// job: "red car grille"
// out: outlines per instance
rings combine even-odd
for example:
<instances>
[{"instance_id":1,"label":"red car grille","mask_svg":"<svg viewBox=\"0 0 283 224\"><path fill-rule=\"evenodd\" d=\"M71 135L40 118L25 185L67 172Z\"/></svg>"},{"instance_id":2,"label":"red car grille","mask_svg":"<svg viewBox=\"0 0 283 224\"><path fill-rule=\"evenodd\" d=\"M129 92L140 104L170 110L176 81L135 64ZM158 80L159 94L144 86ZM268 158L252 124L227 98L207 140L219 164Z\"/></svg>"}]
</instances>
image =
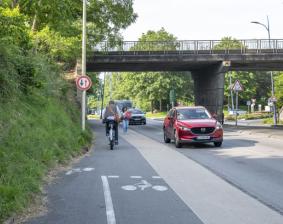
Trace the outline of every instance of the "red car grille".
<instances>
[{"instance_id":1,"label":"red car grille","mask_svg":"<svg viewBox=\"0 0 283 224\"><path fill-rule=\"evenodd\" d=\"M195 134L208 134L212 133L215 129L214 127L199 127L195 128L191 128L191 132Z\"/></svg>"}]
</instances>

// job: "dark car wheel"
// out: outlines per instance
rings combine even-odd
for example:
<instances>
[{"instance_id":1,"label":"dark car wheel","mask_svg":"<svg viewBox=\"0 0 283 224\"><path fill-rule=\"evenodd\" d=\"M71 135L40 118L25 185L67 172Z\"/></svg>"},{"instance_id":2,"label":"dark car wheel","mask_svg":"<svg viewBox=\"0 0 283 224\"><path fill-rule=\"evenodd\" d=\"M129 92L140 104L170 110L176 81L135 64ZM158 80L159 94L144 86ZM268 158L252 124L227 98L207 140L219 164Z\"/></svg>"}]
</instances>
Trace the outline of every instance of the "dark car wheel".
<instances>
[{"instance_id":1,"label":"dark car wheel","mask_svg":"<svg viewBox=\"0 0 283 224\"><path fill-rule=\"evenodd\" d=\"M214 142L214 146L217 147L221 147L222 143L223 142Z\"/></svg>"},{"instance_id":2,"label":"dark car wheel","mask_svg":"<svg viewBox=\"0 0 283 224\"><path fill-rule=\"evenodd\" d=\"M166 136L165 131L166 130L163 130L164 136L164 142L166 143L170 143L171 141L171 139Z\"/></svg>"},{"instance_id":3,"label":"dark car wheel","mask_svg":"<svg viewBox=\"0 0 283 224\"><path fill-rule=\"evenodd\" d=\"M174 133L175 139L175 147L177 148L181 148L182 146L182 144L181 144L177 133L175 129Z\"/></svg>"}]
</instances>

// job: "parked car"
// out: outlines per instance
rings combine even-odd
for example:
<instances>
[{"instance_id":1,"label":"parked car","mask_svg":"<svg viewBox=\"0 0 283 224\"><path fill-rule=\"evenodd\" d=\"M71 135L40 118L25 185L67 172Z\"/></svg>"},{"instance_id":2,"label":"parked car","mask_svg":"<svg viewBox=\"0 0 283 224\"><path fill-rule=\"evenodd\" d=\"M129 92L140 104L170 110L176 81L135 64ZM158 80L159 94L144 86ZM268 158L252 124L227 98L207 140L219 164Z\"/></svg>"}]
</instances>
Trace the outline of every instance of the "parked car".
<instances>
[{"instance_id":1,"label":"parked car","mask_svg":"<svg viewBox=\"0 0 283 224\"><path fill-rule=\"evenodd\" d=\"M131 112L131 118L129 120L129 124L132 125L137 124L141 124L145 125L146 124L146 120L145 113L142 111L138 109L132 109L134 108L130 109L129 110L130 114Z\"/></svg>"},{"instance_id":2,"label":"parked car","mask_svg":"<svg viewBox=\"0 0 283 224\"><path fill-rule=\"evenodd\" d=\"M172 139L175 143L175 147L179 148L185 143L202 143L213 142L216 147L220 147L222 145L223 137L223 129L221 124L214 118L211 115L205 107L199 106L194 106L192 107L175 107L170 110L164 120L163 126L164 138L164 143L170 143Z\"/></svg>"}]
</instances>

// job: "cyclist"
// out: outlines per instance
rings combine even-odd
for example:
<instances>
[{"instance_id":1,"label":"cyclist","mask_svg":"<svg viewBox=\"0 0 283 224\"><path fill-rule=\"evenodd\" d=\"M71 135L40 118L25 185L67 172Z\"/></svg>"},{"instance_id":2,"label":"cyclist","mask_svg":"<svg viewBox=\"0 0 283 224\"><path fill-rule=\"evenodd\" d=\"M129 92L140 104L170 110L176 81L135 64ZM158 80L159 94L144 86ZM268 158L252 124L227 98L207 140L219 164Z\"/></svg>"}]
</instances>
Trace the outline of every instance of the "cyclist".
<instances>
[{"instance_id":1,"label":"cyclist","mask_svg":"<svg viewBox=\"0 0 283 224\"><path fill-rule=\"evenodd\" d=\"M110 120L114 120L115 139L115 143L117 146L118 142L118 128L119 120L121 116L121 113L118 107L119 106L116 106L113 100L110 100L109 103L108 107L107 105L103 112L103 121L107 124L105 125L106 129L106 136L110 135L109 134L109 124Z\"/></svg>"}]
</instances>

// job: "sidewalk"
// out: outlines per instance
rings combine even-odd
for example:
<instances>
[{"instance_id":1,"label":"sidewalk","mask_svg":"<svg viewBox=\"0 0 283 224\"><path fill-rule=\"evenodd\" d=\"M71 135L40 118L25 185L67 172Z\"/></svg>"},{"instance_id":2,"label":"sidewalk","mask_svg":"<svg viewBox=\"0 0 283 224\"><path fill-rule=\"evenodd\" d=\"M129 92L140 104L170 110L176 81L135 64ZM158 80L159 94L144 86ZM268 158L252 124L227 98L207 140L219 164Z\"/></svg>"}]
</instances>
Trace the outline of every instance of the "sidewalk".
<instances>
[{"instance_id":1,"label":"sidewalk","mask_svg":"<svg viewBox=\"0 0 283 224\"><path fill-rule=\"evenodd\" d=\"M257 137L261 136L265 138L274 138L283 140L283 127L282 125L274 127L266 125L267 126L258 126L260 125L255 126L239 125L235 126L234 122L233 124L223 124L224 130L232 132L236 132L247 135L256 135Z\"/></svg>"}]
</instances>

